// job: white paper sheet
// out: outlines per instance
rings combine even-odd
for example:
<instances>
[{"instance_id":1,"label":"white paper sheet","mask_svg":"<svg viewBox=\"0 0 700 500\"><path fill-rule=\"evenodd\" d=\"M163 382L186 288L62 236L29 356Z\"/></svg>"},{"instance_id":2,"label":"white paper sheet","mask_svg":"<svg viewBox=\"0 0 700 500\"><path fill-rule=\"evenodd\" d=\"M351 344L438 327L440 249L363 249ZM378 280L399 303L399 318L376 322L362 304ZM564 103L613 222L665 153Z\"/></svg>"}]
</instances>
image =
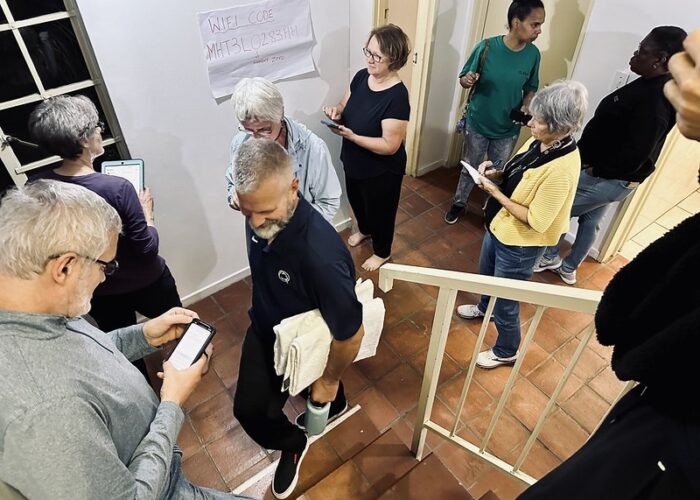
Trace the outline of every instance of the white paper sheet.
<instances>
[{"instance_id":1,"label":"white paper sheet","mask_svg":"<svg viewBox=\"0 0 700 500\"><path fill-rule=\"evenodd\" d=\"M476 169L466 162L462 160L461 163L467 170L470 175L476 184L481 184L484 180L490 183L483 175L479 173L477 169Z\"/></svg>"},{"instance_id":2,"label":"white paper sheet","mask_svg":"<svg viewBox=\"0 0 700 500\"><path fill-rule=\"evenodd\" d=\"M204 58L207 65L211 90L215 98L230 95L237 81L245 77L263 77L275 81L313 71L312 49L314 42L309 0L270 0L228 8L197 13Z\"/></svg>"}]
</instances>

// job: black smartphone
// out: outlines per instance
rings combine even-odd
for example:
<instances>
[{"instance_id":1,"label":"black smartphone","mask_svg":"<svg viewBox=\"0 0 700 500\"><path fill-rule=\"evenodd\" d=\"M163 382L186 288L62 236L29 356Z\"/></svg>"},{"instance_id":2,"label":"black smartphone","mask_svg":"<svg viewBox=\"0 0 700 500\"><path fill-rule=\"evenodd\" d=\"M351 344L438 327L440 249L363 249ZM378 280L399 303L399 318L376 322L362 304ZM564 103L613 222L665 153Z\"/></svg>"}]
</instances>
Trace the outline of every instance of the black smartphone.
<instances>
[{"instance_id":1,"label":"black smartphone","mask_svg":"<svg viewBox=\"0 0 700 500\"><path fill-rule=\"evenodd\" d=\"M320 119L321 123L329 127L330 128L340 129L341 127L339 124L334 122L330 120L324 119Z\"/></svg>"},{"instance_id":2,"label":"black smartphone","mask_svg":"<svg viewBox=\"0 0 700 500\"><path fill-rule=\"evenodd\" d=\"M195 318L188 326L175 349L169 359L171 363L176 369L181 370L187 369L200 358L211 341L216 330L213 326Z\"/></svg>"},{"instance_id":3,"label":"black smartphone","mask_svg":"<svg viewBox=\"0 0 700 500\"><path fill-rule=\"evenodd\" d=\"M510 115L511 120L515 122L519 123L524 126L527 126L527 123L532 119L532 115L527 114L522 111L518 108L514 108L516 109L511 110Z\"/></svg>"}]
</instances>

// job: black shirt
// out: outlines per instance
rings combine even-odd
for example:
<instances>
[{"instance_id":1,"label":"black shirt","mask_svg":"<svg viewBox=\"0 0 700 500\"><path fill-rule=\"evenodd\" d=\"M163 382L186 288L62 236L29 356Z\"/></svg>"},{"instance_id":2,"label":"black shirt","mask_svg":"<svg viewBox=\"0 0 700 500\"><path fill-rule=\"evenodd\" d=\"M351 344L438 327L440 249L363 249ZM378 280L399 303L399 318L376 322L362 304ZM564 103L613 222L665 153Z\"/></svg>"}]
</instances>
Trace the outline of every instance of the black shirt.
<instances>
[{"instance_id":1,"label":"black shirt","mask_svg":"<svg viewBox=\"0 0 700 500\"><path fill-rule=\"evenodd\" d=\"M675 124L675 110L663 94L663 86L671 78L669 74L649 79L639 78L615 91L604 98L598 106L593 117L586 126L578 143L583 165L593 166L593 175L602 178L641 182L649 176L653 171L667 134Z\"/></svg>"},{"instance_id":2,"label":"black shirt","mask_svg":"<svg viewBox=\"0 0 700 500\"><path fill-rule=\"evenodd\" d=\"M382 120L386 119L409 120L410 110L408 91L402 82L380 91L374 91L369 88L368 82L369 74L367 70L363 69L356 74L350 85L350 96L342 115L344 125L351 129L355 134L371 137L382 137ZM343 163L346 176L355 179L365 179L379 176L388 171L400 175L404 175L406 162L406 152L403 142L393 155L381 155L370 151L343 138L341 153L341 159Z\"/></svg>"},{"instance_id":3,"label":"black shirt","mask_svg":"<svg viewBox=\"0 0 700 500\"><path fill-rule=\"evenodd\" d=\"M355 268L350 254L336 231L303 197L299 197L298 205L288 225L275 237L270 245L264 239L257 237L247 223L248 254L252 281L252 306L249 312L254 331L263 337L274 338L273 327L286 318L318 308L335 339L342 340L352 337L359 329L362 323L362 307L355 294Z\"/></svg>"}]
</instances>

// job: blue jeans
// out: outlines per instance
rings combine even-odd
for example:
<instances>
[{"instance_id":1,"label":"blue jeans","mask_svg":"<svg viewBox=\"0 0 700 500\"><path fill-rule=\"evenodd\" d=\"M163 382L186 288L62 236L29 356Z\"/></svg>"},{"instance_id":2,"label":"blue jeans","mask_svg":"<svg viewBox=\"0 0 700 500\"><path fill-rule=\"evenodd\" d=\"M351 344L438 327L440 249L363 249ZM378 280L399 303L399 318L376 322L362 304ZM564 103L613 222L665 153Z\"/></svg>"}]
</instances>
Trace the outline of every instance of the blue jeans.
<instances>
[{"instance_id":1,"label":"blue jeans","mask_svg":"<svg viewBox=\"0 0 700 500\"><path fill-rule=\"evenodd\" d=\"M177 452L173 456L170 471L170 483L166 497L169 500L221 500L250 499L250 497L239 496L217 490L194 485L187 480L182 472L181 463L181 454Z\"/></svg>"},{"instance_id":2,"label":"blue jeans","mask_svg":"<svg viewBox=\"0 0 700 500\"><path fill-rule=\"evenodd\" d=\"M563 261L561 269L565 272L574 272L587 256L595 241L600 229L600 223L607 209L611 203L621 201L635 191L636 187L628 188L629 181L593 177L582 169L571 212L571 217L578 217L578 227L576 236L570 252ZM547 248L543 257L552 260L558 255L560 246L565 236L563 234L558 244Z\"/></svg>"},{"instance_id":3,"label":"blue jeans","mask_svg":"<svg viewBox=\"0 0 700 500\"><path fill-rule=\"evenodd\" d=\"M492 139L482 135L477 132L467 123L464 136L465 134L462 152L462 159L477 169L485 154L490 161L502 160L505 163L510 157L518 137L517 135L502 139ZM453 204L462 207L466 207L469 196L475 184L466 169L462 167L458 184L454 198Z\"/></svg>"},{"instance_id":4,"label":"blue jeans","mask_svg":"<svg viewBox=\"0 0 700 500\"><path fill-rule=\"evenodd\" d=\"M532 276L534 267L542 255L544 247L509 246L502 243L487 230L484 236L479 262L479 273L484 275L522 280L527 280ZM493 316L498 333L496 344L492 348L495 355L501 357L515 356L521 340L519 310L519 302L498 297L494 306ZM490 296L483 295L477 307L482 312L486 312Z\"/></svg>"}]
</instances>

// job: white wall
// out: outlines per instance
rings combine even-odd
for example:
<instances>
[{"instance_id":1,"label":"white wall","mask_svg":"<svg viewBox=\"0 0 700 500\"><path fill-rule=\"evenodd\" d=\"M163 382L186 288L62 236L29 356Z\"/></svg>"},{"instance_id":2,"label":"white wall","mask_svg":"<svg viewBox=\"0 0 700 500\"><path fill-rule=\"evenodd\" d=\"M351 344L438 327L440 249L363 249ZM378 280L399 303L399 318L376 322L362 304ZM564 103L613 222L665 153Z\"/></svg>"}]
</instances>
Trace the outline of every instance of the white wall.
<instances>
[{"instance_id":1,"label":"white wall","mask_svg":"<svg viewBox=\"0 0 700 500\"><path fill-rule=\"evenodd\" d=\"M460 89L457 76L466 60L467 42L469 35L473 4L473 0L439 0L438 7L428 82L428 89L418 163L418 173L421 174L444 164L448 156L460 101Z\"/></svg>"},{"instance_id":2,"label":"white wall","mask_svg":"<svg viewBox=\"0 0 700 500\"><path fill-rule=\"evenodd\" d=\"M157 226L161 237L161 252L172 269L182 296L198 298L248 274L244 236L244 218L226 205L224 173L228 160L228 146L237 126L228 102L216 103L211 96L196 20L196 12L251 2L247 0L201 0L193 2L122 0L118 2L99 2L92 0L77 1L131 154L146 161L146 182L154 193ZM322 105L339 101L349 85L351 52L353 61L361 45L352 40L353 33L367 32L371 27L365 26L369 0L361 2L346 0L310 0L316 43L312 54L318 71L277 83L284 97L287 114L306 124L327 142L342 182L342 166L339 159L340 140L319 123ZM344 202L335 222L347 219L348 206ZM351 17L360 24L351 28Z\"/></svg>"},{"instance_id":3,"label":"white wall","mask_svg":"<svg viewBox=\"0 0 700 500\"><path fill-rule=\"evenodd\" d=\"M589 91L589 110L586 121L590 118L601 100L610 92L615 70L629 70L628 61L643 38L656 26L669 25L679 26L689 32L696 28L700 22L700 2L694 0L595 0L579 55L574 70L572 78L585 84ZM601 225L601 231L592 251L593 256L597 255L603 239L617 208L617 203L608 212Z\"/></svg>"}]
</instances>

